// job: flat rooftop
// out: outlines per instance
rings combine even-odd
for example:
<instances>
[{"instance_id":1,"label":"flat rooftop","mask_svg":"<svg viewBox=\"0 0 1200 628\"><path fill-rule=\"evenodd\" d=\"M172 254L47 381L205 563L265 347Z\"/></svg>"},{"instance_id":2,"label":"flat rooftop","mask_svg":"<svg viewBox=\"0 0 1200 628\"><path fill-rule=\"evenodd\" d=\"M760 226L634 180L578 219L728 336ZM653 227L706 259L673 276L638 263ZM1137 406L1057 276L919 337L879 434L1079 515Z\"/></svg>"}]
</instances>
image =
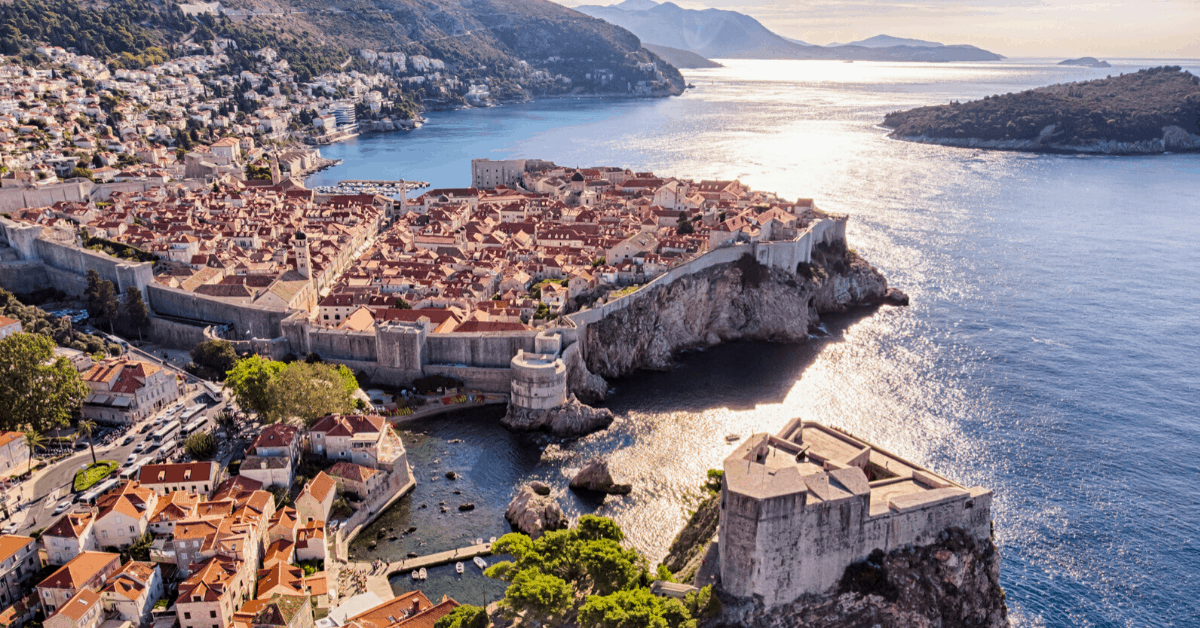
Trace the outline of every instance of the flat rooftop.
<instances>
[{"instance_id":1,"label":"flat rooftop","mask_svg":"<svg viewBox=\"0 0 1200 628\"><path fill-rule=\"evenodd\" d=\"M870 515L875 516L970 496L973 491L902 458L842 432L818 423L795 420L776 436L763 433L749 438L724 461L726 485L730 491L758 499L765 499L805 493L808 504L849 498L869 494Z\"/></svg>"}]
</instances>

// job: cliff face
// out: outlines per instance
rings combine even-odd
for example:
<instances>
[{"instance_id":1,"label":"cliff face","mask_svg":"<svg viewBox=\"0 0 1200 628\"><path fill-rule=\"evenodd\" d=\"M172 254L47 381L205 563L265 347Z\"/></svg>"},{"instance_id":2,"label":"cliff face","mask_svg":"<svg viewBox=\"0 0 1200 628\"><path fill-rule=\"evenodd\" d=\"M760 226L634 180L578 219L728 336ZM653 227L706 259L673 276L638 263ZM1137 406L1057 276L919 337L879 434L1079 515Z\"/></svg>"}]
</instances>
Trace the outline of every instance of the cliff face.
<instances>
[{"instance_id":1,"label":"cliff face","mask_svg":"<svg viewBox=\"0 0 1200 628\"><path fill-rule=\"evenodd\" d=\"M634 303L589 326L586 335L586 367L592 373L608 378L626 375L637 369L669 369L674 353L690 348L711 346L722 342L745 339L797 342L807 339L809 330L819 322L819 315L882 302L888 290L886 279L865 261L842 248L814 251L814 263L797 274L763 266L748 256L731 264L716 266L662 286L647 287L633 295Z\"/></svg>"},{"instance_id":2,"label":"cliff face","mask_svg":"<svg viewBox=\"0 0 1200 628\"><path fill-rule=\"evenodd\" d=\"M718 617L703 624L704 628L724 627L779 628L801 625L807 628L1001 628L1009 625L1004 592L999 583L1000 555L991 541L981 542L960 530L951 530L943 533L937 543L923 547L902 549L886 554L877 551L867 562L853 564L847 569L839 589L824 595L806 596L790 604L768 609L751 600L722 597L722 612Z\"/></svg>"}]
</instances>

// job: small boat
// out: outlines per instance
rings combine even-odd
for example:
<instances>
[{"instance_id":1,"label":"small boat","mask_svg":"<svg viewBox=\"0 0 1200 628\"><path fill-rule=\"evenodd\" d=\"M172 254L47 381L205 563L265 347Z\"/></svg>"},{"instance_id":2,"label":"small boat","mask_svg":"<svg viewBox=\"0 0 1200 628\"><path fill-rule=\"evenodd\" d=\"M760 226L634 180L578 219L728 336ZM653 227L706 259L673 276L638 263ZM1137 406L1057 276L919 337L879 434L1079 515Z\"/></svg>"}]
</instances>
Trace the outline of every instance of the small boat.
<instances>
[{"instance_id":1,"label":"small boat","mask_svg":"<svg viewBox=\"0 0 1200 628\"><path fill-rule=\"evenodd\" d=\"M419 580L420 578L420 574L418 570L413 570L411 575L413 580Z\"/></svg>"},{"instance_id":2,"label":"small boat","mask_svg":"<svg viewBox=\"0 0 1200 628\"><path fill-rule=\"evenodd\" d=\"M730 434L725 437L726 441L730 443L740 440L740 435L736 434Z\"/></svg>"},{"instance_id":3,"label":"small boat","mask_svg":"<svg viewBox=\"0 0 1200 628\"><path fill-rule=\"evenodd\" d=\"M481 545L483 542L482 538L476 538L474 542L475 545Z\"/></svg>"},{"instance_id":4,"label":"small boat","mask_svg":"<svg viewBox=\"0 0 1200 628\"><path fill-rule=\"evenodd\" d=\"M426 580L427 578L427 572L426 568L421 568L419 571L419 575L421 580Z\"/></svg>"},{"instance_id":5,"label":"small boat","mask_svg":"<svg viewBox=\"0 0 1200 628\"><path fill-rule=\"evenodd\" d=\"M489 544L494 544L496 541L497 539L498 538L493 536L489 538Z\"/></svg>"},{"instance_id":6,"label":"small boat","mask_svg":"<svg viewBox=\"0 0 1200 628\"><path fill-rule=\"evenodd\" d=\"M464 566L462 562L456 562L455 567L456 573L461 574L465 573L464 572Z\"/></svg>"},{"instance_id":7,"label":"small boat","mask_svg":"<svg viewBox=\"0 0 1200 628\"><path fill-rule=\"evenodd\" d=\"M481 557L477 556L473 558L473 561L481 570L486 568L487 564Z\"/></svg>"}]
</instances>

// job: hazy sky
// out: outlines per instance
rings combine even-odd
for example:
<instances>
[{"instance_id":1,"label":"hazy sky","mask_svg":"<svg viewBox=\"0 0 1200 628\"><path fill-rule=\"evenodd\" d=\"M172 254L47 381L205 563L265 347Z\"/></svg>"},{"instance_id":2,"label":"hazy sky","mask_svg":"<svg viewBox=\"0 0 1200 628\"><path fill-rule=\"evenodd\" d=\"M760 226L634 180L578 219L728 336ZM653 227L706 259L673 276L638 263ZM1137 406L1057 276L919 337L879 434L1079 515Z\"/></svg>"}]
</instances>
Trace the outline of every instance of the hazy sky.
<instances>
[{"instance_id":1,"label":"hazy sky","mask_svg":"<svg viewBox=\"0 0 1200 628\"><path fill-rule=\"evenodd\" d=\"M1079 56L1120 57L1200 58L1200 0L899 0L853 0L846 2L823 0L674 0L680 7L697 9L714 8L733 10L749 14L780 35L818 44L853 41L882 33L943 42L972 44L1011 57L1058 57ZM620 0L559 0L563 5L614 4Z\"/></svg>"}]
</instances>

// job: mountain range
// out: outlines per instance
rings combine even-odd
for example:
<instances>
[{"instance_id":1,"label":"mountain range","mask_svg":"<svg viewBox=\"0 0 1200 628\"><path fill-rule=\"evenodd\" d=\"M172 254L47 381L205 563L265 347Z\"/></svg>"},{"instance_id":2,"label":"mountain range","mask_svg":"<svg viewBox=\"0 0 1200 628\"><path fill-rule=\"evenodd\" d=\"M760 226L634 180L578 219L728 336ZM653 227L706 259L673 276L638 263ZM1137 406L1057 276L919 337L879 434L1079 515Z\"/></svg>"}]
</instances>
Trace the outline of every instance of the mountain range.
<instances>
[{"instance_id":1,"label":"mountain range","mask_svg":"<svg viewBox=\"0 0 1200 628\"><path fill-rule=\"evenodd\" d=\"M819 46L778 35L750 16L734 11L715 9L685 9L671 2L656 3L651 0L626 0L619 4L607 6L583 5L574 8L579 11L615 24L637 35L643 42L692 52L707 58L752 59L825 59L903 61L982 61L1003 59L1003 56L969 45L946 45L942 43L880 35L856 42Z\"/></svg>"}]
</instances>

